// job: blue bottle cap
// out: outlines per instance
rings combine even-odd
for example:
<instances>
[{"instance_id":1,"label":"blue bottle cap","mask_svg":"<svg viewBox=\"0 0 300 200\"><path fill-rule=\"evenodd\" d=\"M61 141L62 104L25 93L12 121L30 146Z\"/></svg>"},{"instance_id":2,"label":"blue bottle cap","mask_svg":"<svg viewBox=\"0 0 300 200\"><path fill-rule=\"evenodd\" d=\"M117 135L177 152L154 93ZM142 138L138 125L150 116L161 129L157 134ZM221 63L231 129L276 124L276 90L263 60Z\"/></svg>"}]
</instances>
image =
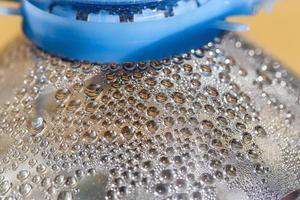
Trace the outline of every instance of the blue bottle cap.
<instances>
[{"instance_id":1,"label":"blue bottle cap","mask_svg":"<svg viewBox=\"0 0 300 200\"><path fill-rule=\"evenodd\" d=\"M227 30L236 31L248 30L246 25L227 22L226 18L231 16L255 14L260 8L272 6L273 0L20 0L20 9L14 9L0 6L0 13L12 15L18 14L23 17L23 31L32 42L45 51L64 58L75 60L106 63L111 62L132 62L158 59L182 53L201 46Z\"/></svg>"}]
</instances>

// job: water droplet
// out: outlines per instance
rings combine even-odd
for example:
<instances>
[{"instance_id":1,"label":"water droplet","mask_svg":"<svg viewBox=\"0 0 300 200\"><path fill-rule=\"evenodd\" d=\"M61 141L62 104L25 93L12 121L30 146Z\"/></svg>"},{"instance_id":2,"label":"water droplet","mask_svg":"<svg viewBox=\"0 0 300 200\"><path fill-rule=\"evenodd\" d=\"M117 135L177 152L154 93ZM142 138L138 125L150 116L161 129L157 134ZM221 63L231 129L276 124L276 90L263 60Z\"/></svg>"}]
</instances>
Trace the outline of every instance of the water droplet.
<instances>
[{"instance_id":1,"label":"water droplet","mask_svg":"<svg viewBox=\"0 0 300 200\"><path fill-rule=\"evenodd\" d=\"M258 159L259 155L259 154L256 150L252 149L249 149L251 150L247 150L249 151L247 152L249 157L253 159Z\"/></svg>"},{"instance_id":2,"label":"water droplet","mask_svg":"<svg viewBox=\"0 0 300 200\"><path fill-rule=\"evenodd\" d=\"M147 110L147 114L152 117L154 117L158 115L159 113L159 109L158 111L157 107L153 106L150 106Z\"/></svg>"},{"instance_id":3,"label":"water droplet","mask_svg":"<svg viewBox=\"0 0 300 200\"><path fill-rule=\"evenodd\" d=\"M90 131L86 131L83 135L83 140L89 142L87 143L92 143L97 139L97 135L96 131L92 130L88 130Z\"/></svg>"},{"instance_id":4,"label":"water droplet","mask_svg":"<svg viewBox=\"0 0 300 200\"><path fill-rule=\"evenodd\" d=\"M248 144L252 142L252 137L250 133L246 132L244 133L243 133L242 137L243 143Z\"/></svg>"},{"instance_id":5,"label":"water droplet","mask_svg":"<svg viewBox=\"0 0 300 200\"><path fill-rule=\"evenodd\" d=\"M257 126L253 129L255 130L255 135L257 135L259 137L266 137L267 136L267 132L265 130L262 126Z\"/></svg>"},{"instance_id":6,"label":"water droplet","mask_svg":"<svg viewBox=\"0 0 300 200\"><path fill-rule=\"evenodd\" d=\"M139 91L138 94L140 98L144 100L148 100L150 97L151 96L149 92L147 91L149 90L143 89Z\"/></svg>"},{"instance_id":7,"label":"water droplet","mask_svg":"<svg viewBox=\"0 0 300 200\"><path fill-rule=\"evenodd\" d=\"M32 118L28 119L27 123L27 127L30 132L30 134L34 136L39 135L45 127L45 123L42 117L35 117L37 118Z\"/></svg>"},{"instance_id":8,"label":"water droplet","mask_svg":"<svg viewBox=\"0 0 300 200\"><path fill-rule=\"evenodd\" d=\"M167 98L167 97L164 93L160 92L161 93L157 93L156 97L155 97L157 102L164 103L162 102L166 102Z\"/></svg>"},{"instance_id":9,"label":"water droplet","mask_svg":"<svg viewBox=\"0 0 300 200\"><path fill-rule=\"evenodd\" d=\"M239 140L235 139L231 139L233 140L230 140L230 147L234 150L239 150L243 149L243 145L242 144Z\"/></svg>"},{"instance_id":10,"label":"water droplet","mask_svg":"<svg viewBox=\"0 0 300 200\"><path fill-rule=\"evenodd\" d=\"M12 187L12 183L7 180L6 180L0 183L0 194L3 195L7 193L10 189Z\"/></svg>"},{"instance_id":11,"label":"water droplet","mask_svg":"<svg viewBox=\"0 0 300 200\"><path fill-rule=\"evenodd\" d=\"M65 181L65 179L63 175L57 175L54 180L54 183L57 185L62 185Z\"/></svg>"},{"instance_id":12,"label":"water droplet","mask_svg":"<svg viewBox=\"0 0 300 200\"><path fill-rule=\"evenodd\" d=\"M173 175L172 170L168 169L166 169L161 172L161 176L164 181L169 181L169 182L173 180Z\"/></svg>"},{"instance_id":13,"label":"water droplet","mask_svg":"<svg viewBox=\"0 0 300 200\"><path fill-rule=\"evenodd\" d=\"M67 105L66 109L71 112L76 110L80 107L81 103L80 99L72 99Z\"/></svg>"},{"instance_id":14,"label":"water droplet","mask_svg":"<svg viewBox=\"0 0 300 200\"><path fill-rule=\"evenodd\" d=\"M154 120L149 120L151 121L147 121L146 124L148 131L154 133L158 130L159 126L157 124Z\"/></svg>"},{"instance_id":15,"label":"water droplet","mask_svg":"<svg viewBox=\"0 0 300 200\"><path fill-rule=\"evenodd\" d=\"M64 100L70 95L70 91L68 89L64 88L65 89L60 89L56 92L55 97L56 99L60 101Z\"/></svg>"},{"instance_id":16,"label":"water droplet","mask_svg":"<svg viewBox=\"0 0 300 200\"><path fill-rule=\"evenodd\" d=\"M221 72L220 74L219 72L219 80L224 83L229 83L231 80L231 78L229 74Z\"/></svg>"},{"instance_id":17,"label":"water droplet","mask_svg":"<svg viewBox=\"0 0 300 200\"><path fill-rule=\"evenodd\" d=\"M76 177L72 176L68 177L67 176L65 184L70 187L72 187L76 186L77 182L77 181Z\"/></svg>"},{"instance_id":18,"label":"water droplet","mask_svg":"<svg viewBox=\"0 0 300 200\"><path fill-rule=\"evenodd\" d=\"M203 75L206 76L211 76L212 75L212 71L211 67L210 67L206 65L202 65L201 67L200 65L200 69Z\"/></svg>"},{"instance_id":19,"label":"water droplet","mask_svg":"<svg viewBox=\"0 0 300 200\"><path fill-rule=\"evenodd\" d=\"M221 161L217 159L213 159L210 163L210 166L213 168L217 169L221 167L222 165Z\"/></svg>"},{"instance_id":20,"label":"water droplet","mask_svg":"<svg viewBox=\"0 0 300 200\"><path fill-rule=\"evenodd\" d=\"M166 79L165 79L161 81L161 83L164 87L168 88L172 88L174 85L170 80Z\"/></svg>"},{"instance_id":21,"label":"water droplet","mask_svg":"<svg viewBox=\"0 0 300 200\"><path fill-rule=\"evenodd\" d=\"M200 192L196 191L197 192L193 192L191 196L191 200L202 200L202 196Z\"/></svg>"},{"instance_id":22,"label":"water droplet","mask_svg":"<svg viewBox=\"0 0 300 200\"><path fill-rule=\"evenodd\" d=\"M127 126L125 126L121 129L121 133L124 138L129 141L134 135L132 128Z\"/></svg>"},{"instance_id":23,"label":"water droplet","mask_svg":"<svg viewBox=\"0 0 300 200\"><path fill-rule=\"evenodd\" d=\"M175 182L175 187L177 190L182 189L186 189L187 185L186 181L183 179L177 179Z\"/></svg>"},{"instance_id":24,"label":"water droplet","mask_svg":"<svg viewBox=\"0 0 300 200\"><path fill-rule=\"evenodd\" d=\"M90 98L93 99L95 99L101 92L101 85L95 84L91 83L93 84L89 84L84 90L85 95Z\"/></svg>"},{"instance_id":25,"label":"water droplet","mask_svg":"<svg viewBox=\"0 0 300 200\"><path fill-rule=\"evenodd\" d=\"M258 174L265 174L267 171L265 167L260 163L256 163L254 166L255 172Z\"/></svg>"},{"instance_id":26,"label":"water droplet","mask_svg":"<svg viewBox=\"0 0 300 200\"><path fill-rule=\"evenodd\" d=\"M29 195L30 191L31 193L32 187L30 184L26 183L24 184L23 184L20 186L19 191L21 195L25 196Z\"/></svg>"},{"instance_id":27,"label":"water droplet","mask_svg":"<svg viewBox=\"0 0 300 200\"><path fill-rule=\"evenodd\" d=\"M213 129L214 126L212 122L208 120L203 120L201 123L202 128L205 129L209 130Z\"/></svg>"},{"instance_id":28,"label":"water droplet","mask_svg":"<svg viewBox=\"0 0 300 200\"><path fill-rule=\"evenodd\" d=\"M98 106L99 105L95 102L89 102L86 106L85 108L86 112L92 113L95 112Z\"/></svg>"},{"instance_id":29,"label":"water droplet","mask_svg":"<svg viewBox=\"0 0 300 200\"><path fill-rule=\"evenodd\" d=\"M71 192L67 191L64 191L60 192L57 198L57 200L73 200L73 194Z\"/></svg>"},{"instance_id":30,"label":"water droplet","mask_svg":"<svg viewBox=\"0 0 300 200\"><path fill-rule=\"evenodd\" d=\"M19 181L24 181L25 180L29 177L30 173L29 171L25 170L21 170L17 175L17 179L21 180Z\"/></svg>"},{"instance_id":31,"label":"water droplet","mask_svg":"<svg viewBox=\"0 0 300 200\"><path fill-rule=\"evenodd\" d=\"M45 173L46 172L46 168L43 164L39 164L36 168L36 171L39 173Z\"/></svg>"},{"instance_id":32,"label":"water droplet","mask_svg":"<svg viewBox=\"0 0 300 200\"><path fill-rule=\"evenodd\" d=\"M221 148L223 145L221 141L222 140L217 139L213 139L211 143L212 146L216 148Z\"/></svg>"},{"instance_id":33,"label":"water droplet","mask_svg":"<svg viewBox=\"0 0 300 200\"><path fill-rule=\"evenodd\" d=\"M203 173L202 175L201 173L200 180L205 184L213 184L214 183L214 179L212 175L207 173Z\"/></svg>"},{"instance_id":34,"label":"water droplet","mask_svg":"<svg viewBox=\"0 0 300 200\"><path fill-rule=\"evenodd\" d=\"M169 191L167 190L169 190L168 185L160 183L161 184L157 184L155 187L155 191L157 195L159 195L163 196L167 195Z\"/></svg>"},{"instance_id":35,"label":"water droplet","mask_svg":"<svg viewBox=\"0 0 300 200\"><path fill-rule=\"evenodd\" d=\"M105 139L109 142L113 142L117 137L117 136L116 132L109 130L111 131L105 131L103 135Z\"/></svg>"},{"instance_id":36,"label":"water droplet","mask_svg":"<svg viewBox=\"0 0 300 200\"><path fill-rule=\"evenodd\" d=\"M225 93L224 95L224 99L225 103L229 104L233 104L233 105L237 104L238 100L237 97L230 93Z\"/></svg>"},{"instance_id":37,"label":"water droplet","mask_svg":"<svg viewBox=\"0 0 300 200\"><path fill-rule=\"evenodd\" d=\"M219 96L219 94L218 90L214 87L210 86L206 86L204 90L205 90L205 94L209 96L210 97L215 97Z\"/></svg>"},{"instance_id":38,"label":"water droplet","mask_svg":"<svg viewBox=\"0 0 300 200\"><path fill-rule=\"evenodd\" d=\"M235 166L229 164L225 166L225 171L227 175L232 176L236 176L237 175L237 171L235 167Z\"/></svg>"},{"instance_id":39,"label":"water droplet","mask_svg":"<svg viewBox=\"0 0 300 200\"><path fill-rule=\"evenodd\" d=\"M179 92L174 92L172 95L172 97L175 103L180 104L186 103L185 102L186 100L183 94Z\"/></svg>"}]
</instances>

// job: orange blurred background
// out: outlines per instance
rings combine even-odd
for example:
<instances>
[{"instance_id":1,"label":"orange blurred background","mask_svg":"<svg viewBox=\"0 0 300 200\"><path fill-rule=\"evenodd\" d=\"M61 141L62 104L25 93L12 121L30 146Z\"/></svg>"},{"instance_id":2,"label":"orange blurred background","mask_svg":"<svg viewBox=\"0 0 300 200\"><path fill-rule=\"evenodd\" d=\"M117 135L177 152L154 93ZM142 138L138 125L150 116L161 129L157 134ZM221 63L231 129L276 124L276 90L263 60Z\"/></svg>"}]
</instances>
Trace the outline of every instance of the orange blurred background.
<instances>
[{"instance_id":1,"label":"orange blurred background","mask_svg":"<svg viewBox=\"0 0 300 200\"><path fill-rule=\"evenodd\" d=\"M262 12L258 16L237 18L231 19L234 21L243 22L248 24L251 26L251 30L245 33L241 33L259 46L264 48L268 52L272 54L277 58L287 65L289 69L300 76L300 56L298 55L300 50L300 0L278 0L278 2L271 13ZM0 34L0 50L5 46L19 34L21 34L21 20L17 17L12 17L0 16L0 25L1 29Z\"/></svg>"}]
</instances>

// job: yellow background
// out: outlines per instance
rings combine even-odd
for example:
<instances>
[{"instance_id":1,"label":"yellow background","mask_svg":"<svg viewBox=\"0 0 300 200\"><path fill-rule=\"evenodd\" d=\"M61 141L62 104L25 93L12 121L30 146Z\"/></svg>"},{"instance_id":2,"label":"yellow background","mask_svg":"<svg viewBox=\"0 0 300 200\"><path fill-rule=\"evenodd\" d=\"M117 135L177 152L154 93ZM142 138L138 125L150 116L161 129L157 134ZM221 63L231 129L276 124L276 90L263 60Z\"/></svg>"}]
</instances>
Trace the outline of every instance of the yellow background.
<instances>
[{"instance_id":1,"label":"yellow background","mask_svg":"<svg viewBox=\"0 0 300 200\"><path fill-rule=\"evenodd\" d=\"M266 51L271 53L288 66L290 70L300 75L300 21L300 0L278 0L278 2L271 13L261 12L257 17L245 17L232 19L235 21L243 22L248 24L252 27L250 31L242 34L244 35L252 41L258 44L258 46L263 47ZM21 32L21 28L20 24L21 20L17 17L8 17L0 16L0 49L16 37Z\"/></svg>"}]
</instances>

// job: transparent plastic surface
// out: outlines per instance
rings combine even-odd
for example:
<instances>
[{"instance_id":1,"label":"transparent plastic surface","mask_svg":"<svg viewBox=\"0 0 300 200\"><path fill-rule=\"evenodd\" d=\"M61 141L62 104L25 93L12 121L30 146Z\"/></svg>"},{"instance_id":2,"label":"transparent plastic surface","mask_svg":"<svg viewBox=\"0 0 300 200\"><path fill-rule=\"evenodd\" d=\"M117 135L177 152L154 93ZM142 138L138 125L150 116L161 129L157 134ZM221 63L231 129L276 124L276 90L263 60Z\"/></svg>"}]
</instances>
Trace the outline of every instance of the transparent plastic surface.
<instances>
[{"instance_id":1,"label":"transparent plastic surface","mask_svg":"<svg viewBox=\"0 0 300 200\"><path fill-rule=\"evenodd\" d=\"M296 200L299 194L300 162L299 120L300 110L299 81L289 74L280 63L235 35L229 34L189 53L169 59L144 63L133 63L101 65L65 61L42 52L21 38L2 53L0 60L1 77L0 92L1 97L0 128L0 199L56 199L61 200L82 199L86 200L99 199L127 199L148 200L157 199L252 200Z\"/></svg>"}]
</instances>

